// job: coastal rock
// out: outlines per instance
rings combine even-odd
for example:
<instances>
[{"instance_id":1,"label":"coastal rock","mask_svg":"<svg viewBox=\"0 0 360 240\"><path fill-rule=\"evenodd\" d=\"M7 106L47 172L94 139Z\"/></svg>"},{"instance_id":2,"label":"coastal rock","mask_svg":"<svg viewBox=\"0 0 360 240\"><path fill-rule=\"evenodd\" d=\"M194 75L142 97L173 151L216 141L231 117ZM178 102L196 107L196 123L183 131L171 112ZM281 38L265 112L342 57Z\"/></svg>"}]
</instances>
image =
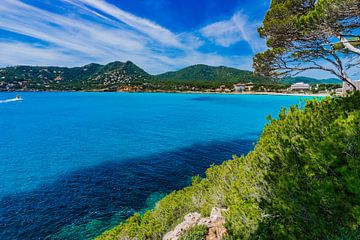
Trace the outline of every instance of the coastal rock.
<instances>
[{"instance_id":1,"label":"coastal rock","mask_svg":"<svg viewBox=\"0 0 360 240\"><path fill-rule=\"evenodd\" d=\"M163 238L163 240L178 240L182 233L194 226L199 222L200 218L200 214L196 212L194 213L190 213L184 217L184 221L178 225L177 225L173 231L167 233Z\"/></svg>"},{"instance_id":2,"label":"coastal rock","mask_svg":"<svg viewBox=\"0 0 360 240\"><path fill-rule=\"evenodd\" d=\"M226 209L213 208L210 217L201 218L200 214L196 212L190 213L184 217L184 221L177 225L173 231L166 233L162 240L178 240L183 233L195 226L200 225L206 225L209 229L208 233L205 240L220 240L227 234L227 230L224 226L225 222L225 218L223 217L222 212L226 211Z\"/></svg>"},{"instance_id":3,"label":"coastal rock","mask_svg":"<svg viewBox=\"0 0 360 240\"><path fill-rule=\"evenodd\" d=\"M226 209L213 208L210 216L210 220L211 224L209 227L209 231L207 237L206 235L206 240L220 240L227 235L227 231L225 227L224 226L225 222L225 218L223 217L222 212L226 211Z\"/></svg>"},{"instance_id":4,"label":"coastal rock","mask_svg":"<svg viewBox=\"0 0 360 240\"><path fill-rule=\"evenodd\" d=\"M213 208L210 216L210 219L212 223L219 222L224 222L225 224L225 219L222 215L222 212L226 211L226 209Z\"/></svg>"}]
</instances>

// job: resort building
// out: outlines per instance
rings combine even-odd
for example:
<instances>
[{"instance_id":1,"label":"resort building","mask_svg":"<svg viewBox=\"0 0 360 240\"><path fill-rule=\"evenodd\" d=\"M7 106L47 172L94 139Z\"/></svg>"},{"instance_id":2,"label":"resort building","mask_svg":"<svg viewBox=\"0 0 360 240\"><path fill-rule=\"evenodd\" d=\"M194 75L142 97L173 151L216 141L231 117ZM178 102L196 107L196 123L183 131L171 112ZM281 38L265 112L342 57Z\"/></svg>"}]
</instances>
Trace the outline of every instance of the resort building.
<instances>
[{"instance_id":1,"label":"resort building","mask_svg":"<svg viewBox=\"0 0 360 240\"><path fill-rule=\"evenodd\" d=\"M352 85L351 87L348 83L344 82L343 83L343 93L346 93L348 91L353 91ZM360 89L360 80L355 80L357 81L353 81L354 85L356 86L356 90L359 91Z\"/></svg>"},{"instance_id":2,"label":"resort building","mask_svg":"<svg viewBox=\"0 0 360 240\"><path fill-rule=\"evenodd\" d=\"M234 88L236 92L241 92L245 91L245 84L243 84L237 83L239 84L235 84L234 87Z\"/></svg>"},{"instance_id":3,"label":"resort building","mask_svg":"<svg viewBox=\"0 0 360 240\"><path fill-rule=\"evenodd\" d=\"M234 85L235 92L251 91L252 91L252 90L254 86L252 82L248 82L250 83L239 83Z\"/></svg>"},{"instance_id":4,"label":"resort building","mask_svg":"<svg viewBox=\"0 0 360 240\"><path fill-rule=\"evenodd\" d=\"M290 88L291 91L302 91L311 90L311 86L310 85L303 82L297 82L299 83L292 84Z\"/></svg>"}]
</instances>

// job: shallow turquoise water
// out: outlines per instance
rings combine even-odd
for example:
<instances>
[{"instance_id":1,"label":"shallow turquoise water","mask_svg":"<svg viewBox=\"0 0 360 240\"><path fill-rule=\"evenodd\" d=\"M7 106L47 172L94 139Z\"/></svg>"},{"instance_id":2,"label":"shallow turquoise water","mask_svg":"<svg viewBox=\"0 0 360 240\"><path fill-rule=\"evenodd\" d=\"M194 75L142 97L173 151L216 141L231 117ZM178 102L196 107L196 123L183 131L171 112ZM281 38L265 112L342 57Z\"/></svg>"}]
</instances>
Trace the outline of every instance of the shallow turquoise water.
<instances>
[{"instance_id":1,"label":"shallow turquoise water","mask_svg":"<svg viewBox=\"0 0 360 240\"><path fill-rule=\"evenodd\" d=\"M134 212L149 207L164 194L187 185L193 175L202 174L207 167L214 163L218 164L236 154L240 155L249 152L258 138L269 114L276 116L280 109L298 103L303 98L292 96L231 95L184 94L70 93L22 93L23 101L0 103L0 228L4 229L0 234L0 239L19 239L70 238L67 234L71 232L72 239L87 239L110 227ZM15 98L15 93L0 93L0 100Z\"/></svg>"}]
</instances>

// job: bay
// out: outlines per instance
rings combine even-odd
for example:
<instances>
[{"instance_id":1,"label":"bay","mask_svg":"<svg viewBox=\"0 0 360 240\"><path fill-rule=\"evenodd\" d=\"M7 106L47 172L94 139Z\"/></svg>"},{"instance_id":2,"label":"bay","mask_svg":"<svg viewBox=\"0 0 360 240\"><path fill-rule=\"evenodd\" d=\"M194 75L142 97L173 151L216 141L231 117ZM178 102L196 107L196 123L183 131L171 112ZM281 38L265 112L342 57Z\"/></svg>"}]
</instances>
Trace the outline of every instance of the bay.
<instances>
[{"instance_id":1,"label":"bay","mask_svg":"<svg viewBox=\"0 0 360 240\"><path fill-rule=\"evenodd\" d=\"M200 94L129 93L48 93L21 93L23 101L0 102L0 230L0 239L89 239L114 226L134 213L150 208L165 194L190 184L191 177L198 174L202 175L211 164L219 164L235 155L245 154L252 150L266 123L266 116L271 115L276 117L281 108L299 103L308 97L286 96ZM13 99L16 93L0 93L0 100Z\"/></svg>"}]
</instances>

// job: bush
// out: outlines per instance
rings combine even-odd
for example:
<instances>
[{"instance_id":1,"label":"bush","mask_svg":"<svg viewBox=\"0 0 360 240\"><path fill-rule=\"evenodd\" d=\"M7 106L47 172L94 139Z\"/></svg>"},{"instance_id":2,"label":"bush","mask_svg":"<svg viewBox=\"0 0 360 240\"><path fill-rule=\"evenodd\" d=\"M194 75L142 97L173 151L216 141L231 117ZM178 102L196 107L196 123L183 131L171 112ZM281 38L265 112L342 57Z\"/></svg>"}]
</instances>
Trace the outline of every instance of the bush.
<instances>
[{"instance_id":1,"label":"bush","mask_svg":"<svg viewBox=\"0 0 360 240\"><path fill-rule=\"evenodd\" d=\"M294 106L287 110L282 110L278 118L270 120L253 152L244 157L235 157L219 166L208 168L205 179L194 178L192 186L168 195L157 204L156 208L142 216L137 215L117 227L101 235L98 239L117 239L121 237L140 239L160 239L167 232L173 229L188 212L198 212L207 217L213 207L228 208L225 214L229 239L341 239L346 235L354 239L359 236L360 212L360 91L348 97L327 98L321 101L314 100L307 102L304 109Z\"/></svg>"},{"instance_id":2,"label":"bush","mask_svg":"<svg viewBox=\"0 0 360 240\"><path fill-rule=\"evenodd\" d=\"M179 239L180 240L204 240L206 235L208 232L208 228L204 225L197 225L199 226L192 227L192 228L188 230L184 233L182 235Z\"/></svg>"}]
</instances>

